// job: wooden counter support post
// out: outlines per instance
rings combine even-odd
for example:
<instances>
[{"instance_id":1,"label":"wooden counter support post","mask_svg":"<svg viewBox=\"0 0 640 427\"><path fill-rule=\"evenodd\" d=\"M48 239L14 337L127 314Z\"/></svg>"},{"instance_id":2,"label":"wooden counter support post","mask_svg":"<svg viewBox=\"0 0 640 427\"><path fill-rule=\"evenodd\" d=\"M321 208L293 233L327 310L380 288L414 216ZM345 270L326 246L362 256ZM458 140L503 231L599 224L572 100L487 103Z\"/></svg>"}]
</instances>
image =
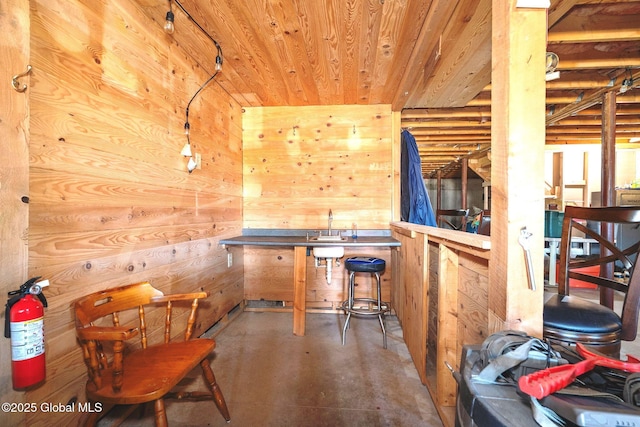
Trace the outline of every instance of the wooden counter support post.
<instances>
[{"instance_id":1,"label":"wooden counter support post","mask_svg":"<svg viewBox=\"0 0 640 427\"><path fill-rule=\"evenodd\" d=\"M437 405L450 406L455 406L457 385L449 370L445 369L445 361L453 367L460 357L457 353L458 327L458 298L459 265L457 252L440 243L439 248L440 258L439 262L440 270L438 274L438 327L436 364L437 372L436 385L437 395Z\"/></svg>"},{"instance_id":2,"label":"wooden counter support post","mask_svg":"<svg viewBox=\"0 0 640 427\"><path fill-rule=\"evenodd\" d=\"M491 172L492 196L491 258L489 272L489 297L490 333L505 329L518 329L537 336L542 335L544 207L544 181L541 174L544 168L545 122L545 85L546 23L547 11L543 8L516 8L516 0L492 0L492 110L491 133L492 163L501 167L493 167ZM533 235L530 240L537 290L529 290L523 249L517 241L523 226Z\"/></svg>"},{"instance_id":3,"label":"wooden counter support post","mask_svg":"<svg viewBox=\"0 0 640 427\"><path fill-rule=\"evenodd\" d=\"M305 336L306 318L306 254L307 248L304 246L294 246L294 295L293 318L293 331L294 335L301 336Z\"/></svg>"}]
</instances>

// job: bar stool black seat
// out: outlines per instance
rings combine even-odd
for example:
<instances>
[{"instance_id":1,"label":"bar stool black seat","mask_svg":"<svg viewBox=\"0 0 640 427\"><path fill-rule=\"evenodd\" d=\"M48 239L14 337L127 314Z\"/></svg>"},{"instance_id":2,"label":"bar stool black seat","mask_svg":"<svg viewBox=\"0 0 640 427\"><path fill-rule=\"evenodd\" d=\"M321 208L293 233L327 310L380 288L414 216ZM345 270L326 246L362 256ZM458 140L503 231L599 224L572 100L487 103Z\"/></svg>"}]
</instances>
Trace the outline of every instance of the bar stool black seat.
<instances>
[{"instance_id":1,"label":"bar stool black seat","mask_svg":"<svg viewBox=\"0 0 640 427\"><path fill-rule=\"evenodd\" d=\"M342 343L344 345L346 341L346 332L350 322L352 315L361 316L377 316L381 326L383 337L383 347L387 349L387 343L384 314L389 311L389 303L382 301L380 275L385 269L386 265L385 260L374 257L351 257L346 260L344 264L346 269L349 273L348 299L342 303L342 309L348 314L343 328ZM377 290L376 297L355 297L355 273L367 273L374 274L376 278Z\"/></svg>"}]
</instances>

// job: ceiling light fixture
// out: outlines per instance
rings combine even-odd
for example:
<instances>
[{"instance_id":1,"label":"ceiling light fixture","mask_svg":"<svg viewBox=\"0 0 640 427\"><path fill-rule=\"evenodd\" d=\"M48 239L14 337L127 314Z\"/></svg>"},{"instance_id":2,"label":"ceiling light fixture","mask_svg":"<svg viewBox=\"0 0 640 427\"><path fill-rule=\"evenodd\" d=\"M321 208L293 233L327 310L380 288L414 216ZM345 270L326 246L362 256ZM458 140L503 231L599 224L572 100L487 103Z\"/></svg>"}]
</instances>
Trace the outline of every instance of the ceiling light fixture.
<instances>
[{"instance_id":1,"label":"ceiling light fixture","mask_svg":"<svg viewBox=\"0 0 640 427\"><path fill-rule=\"evenodd\" d=\"M556 69L559 63L559 58L557 54L553 52L546 52L546 71L547 73L554 72Z\"/></svg>"},{"instance_id":2,"label":"ceiling light fixture","mask_svg":"<svg viewBox=\"0 0 640 427\"><path fill-rule=\"evenodd\" d=\"M189 111L191 104L197 96L217 75L222 70L223 58L221 46L218 43L191 15L178 0L174 0L175 3L195 26L199 28L202 33L216 46L217 54L215 60L215 69L213 74L202 84L189 101L185 110L185 121L184 128L187 138L187 142L181 151L181 155L190 158L187 168L190 174L196 167L196 161L193 160L192 155L190 139L190 134ZM169 10L166 16L166 21L164 27L165 32L172 34L174 30L174 15L171 9L171 0L169 0Z\"/></svg>"},{"instance_id":3,"label":"ceiling light fixture","mask_svg":"<svg viewBox=\"0 0 640 427\"><path fill-rule=\"evenodd\" d=\"M169 34L173 34L175 31L174 19L175 17L171 9L171 3L169 0L169 6L170 10L166 13L166 18L165 23L163 28L164 28L165 33Z\"/></svg>"},{"instance_id":4,"label":"ceiling light fixture","mask_svg":"<svg viewBox=\"0 0 640 427\"><path fill-rule=\"evenodd\" d=\"M546 52L546 70L545 81L549 81L557 79L560 77L560 72L555 70L559 63L559 58L557 54L552 52Z\"/></svg>"},{"instance_id":5,"label":"ceiling light fixture","mask_svg":"<svg viewBox=\"0 0 640 427\"><path fill-rule=\"evenodd\" d=\"M624 79L620 88L620 93L624 93L628 90L632 88L634 83L633 77L630 70L628 68L628 77Z\"/></svg>"},{"instance_id":6,"label":"ceiling light fixture","mask_svg":"<svg viewBox=\"0 0 640 427\"><path fill-rule=\"evenodd\" d=\"M192 155L191 147L189 142L186 142L184 146L181 151L181 155L185 157L191 157Z\"/></svg>"}]
</instances>

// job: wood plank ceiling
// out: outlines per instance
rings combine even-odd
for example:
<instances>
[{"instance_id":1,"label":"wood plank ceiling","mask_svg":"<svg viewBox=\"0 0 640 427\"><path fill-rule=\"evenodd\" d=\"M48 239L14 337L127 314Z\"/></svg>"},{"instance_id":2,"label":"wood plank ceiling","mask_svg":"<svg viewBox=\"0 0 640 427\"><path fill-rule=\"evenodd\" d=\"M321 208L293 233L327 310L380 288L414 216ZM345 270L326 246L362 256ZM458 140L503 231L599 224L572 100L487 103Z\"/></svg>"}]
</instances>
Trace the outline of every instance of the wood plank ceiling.
<instances>
[{"instance_id":1,"label":"wood plank ceiling","mask_svg":"<svg viewBox=\"0 0 640 427\"><path fill-rule=\"evenodd\" d=\"M402 111L402 127L410 130L418 142L425 177L432 177L440 170L443 177L454 176L460 168L460 158L486 158L490 148L491 18L491 0L178 0L222 47L224 55L223 71L215 80L243 106L294 106L350 104L391 104L394 111ZM548 51L558 55L560 77L547 82L547 144L599 143L601 131L601 96L604 91L617 91L617 140L624 143L640 136L640 1L618 0L551 0L548 16ZM205 70L212 73L215 65L215 48L173 3L176 31L171 37L194 56ZM152 20L162 27L170 3L166 0L135 0ZM621 89L624 79L631 79L635 82L629 90Z\"/></svg>"}]
</instances>

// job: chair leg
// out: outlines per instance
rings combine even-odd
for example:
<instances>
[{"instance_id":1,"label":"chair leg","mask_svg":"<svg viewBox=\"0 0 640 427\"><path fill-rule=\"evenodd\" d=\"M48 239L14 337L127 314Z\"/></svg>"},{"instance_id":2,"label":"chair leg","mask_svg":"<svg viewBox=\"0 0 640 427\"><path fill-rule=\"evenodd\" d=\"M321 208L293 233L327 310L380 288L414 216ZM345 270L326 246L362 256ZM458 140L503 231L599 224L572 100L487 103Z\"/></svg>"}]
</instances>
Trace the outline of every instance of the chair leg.
<instances>
[{"instance_id":1,"label":"chair leg","mask_svg":"<svg viewBox=\"0 0 640 427\"><path fill-rule=\"evenodd\" d=\"M351 271L349 277L348 300L348 309L352 310L354 305L355 291L355 271ZM346 322L347 328L349 328L349 319L351 314L350 310ZM344 346L344 341L343 344Z\"/></svg>"},{"instance_id":2,"label":"chair leg","mask_svg":"<svg viewBox=\"0 0 640 427\"><path fill-rule=\"evenodd\" d=\"M230 422L230 417L228 409L223 395L217 383L213 372L209 363L208 359L204 358L200 363L202 368L205 381L213 395L214 401L217 407L221 414L227 422Z\"/></svg>"},{"instance_id":3,"label":"chair leg","mask_svg":"<svg viewBox=\"0 0 640 427\"><path fill-rule=\"evenodd\" d=\"M351 271L349 275L348 284L347 310L347 317L343 328L342 339L342 345L344 346L346 342L346 333L350 326L350 320L354 303L355 285L355 272Z\"/></svg>"},{"instance_id":4,"label":"chair leg","mask_svg":"<svg viewBox=\"0 0 640 427\"><path fill-rule=\"evenodd\" d=\"M346 340L346 333L349 326L351 315L352 314L349 310L343 329L342 340L342 344L344 347Z\"/></svg>"},{"instance_id":5,"label":"chair leg","mask_svg":"<svg viewBox=\"0 0 640 427\"><path fill-rule=\"evenodd\" d=\"M168 427L168 425L165 408L164 400L161 398L155 401L154 407L155 423L156 427Z\"/></svg>"},{"instance_id":6,"label":"chair leg","mask_svg":"<svg viewBox=\"0 0 640 427\"><path fill-rule=\"evenodd\" d=\"M378 316L382 331L383 337L383 348L386 349L387 349L387 339L385 325L385 318L384 314L383 314L378 315Z\"/></svg>"},{"instance_id":7,"label":"chair leg","mask_svg":"<svg viewBox=\"0 0 640 427\"><path fill-rule=\"evenodd\" d=\"M380 278L380 274L377 272L375 273L377 285L377 306L378 312L382 310L381 282ZM386 314L382 313L378 315L382 331L383 337L383 348L387 350L387 340L385 324L385 315Z\"/></svg>"}]
</instances>

